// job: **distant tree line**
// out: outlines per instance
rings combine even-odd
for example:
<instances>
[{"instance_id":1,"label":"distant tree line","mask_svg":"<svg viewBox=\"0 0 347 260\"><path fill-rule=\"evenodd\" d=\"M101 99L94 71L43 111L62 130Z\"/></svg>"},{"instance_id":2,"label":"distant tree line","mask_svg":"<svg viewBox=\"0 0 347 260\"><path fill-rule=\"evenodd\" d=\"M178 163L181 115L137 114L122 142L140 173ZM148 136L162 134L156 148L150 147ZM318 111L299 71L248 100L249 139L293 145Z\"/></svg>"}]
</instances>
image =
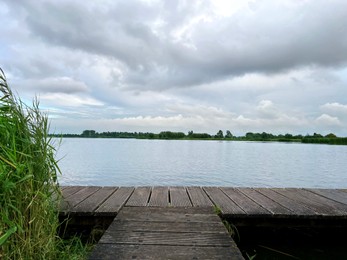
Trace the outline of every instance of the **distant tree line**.
<instances>
[{"instance_id":1,"label":"distant tree line","mask_svg":"<svg viewBox=\"0 0 347 260\"><path fill-rule=\"evenodd\" d=\"M146 139L169 139L173 140L178 139L185 139L189 140L193 139L204 140L223 140L246 141L268 141L291 142L313 143L332 144L347 144L347 138L338 137L332 133L324 136L320 134L315 133L312 135L308 134L304 136L303 135L281 134L277 135L265 132L259 133L248 132L243 136L235 136L227 129L225 133L220 129L214 136L207 133L196 133L191 130L186 134L182 132L163 131L159 133L141 132L103 132L99 133L94 130L85 130L80 134L64 134L56 135L58 134L51 135L57 137L68 137L91 138L123 138Z\"/></svg>"}]
</instances>

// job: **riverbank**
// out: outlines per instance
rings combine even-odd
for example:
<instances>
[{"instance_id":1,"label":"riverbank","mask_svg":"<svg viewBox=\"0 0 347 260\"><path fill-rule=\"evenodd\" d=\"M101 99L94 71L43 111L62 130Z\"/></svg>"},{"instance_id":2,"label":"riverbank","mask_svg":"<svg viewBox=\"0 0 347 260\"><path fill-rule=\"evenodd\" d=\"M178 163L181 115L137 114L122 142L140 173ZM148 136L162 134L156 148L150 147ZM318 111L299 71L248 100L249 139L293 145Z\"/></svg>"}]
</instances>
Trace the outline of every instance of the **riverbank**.
<instances>
[{"instance_id":1,"label":"riverbank","mask_svg":"<svg viewBox=\"0 0 347 260\"><path fill-rule=\"evenodd\" d=\"M228 130L225 135L220 129L215 136L207 133L194 133L193 131L189 131L187 135L182 132L177 132L165 131L158 133L126 132L103 132L99 133L93 130L86 130L79 134L51 134L50 137L69 138L112 138L135 139L171 140L206 140L229 141L249 141L272 142L288 142L311 143L337 145L347 145L347 137L338 137L332 133L324 136L320 134L315 133L312 135L304 135L281 134L277 135L265 132L261 133L252 133L250 132L243 136L234 136Z\"/></svg>"}]
</instances>

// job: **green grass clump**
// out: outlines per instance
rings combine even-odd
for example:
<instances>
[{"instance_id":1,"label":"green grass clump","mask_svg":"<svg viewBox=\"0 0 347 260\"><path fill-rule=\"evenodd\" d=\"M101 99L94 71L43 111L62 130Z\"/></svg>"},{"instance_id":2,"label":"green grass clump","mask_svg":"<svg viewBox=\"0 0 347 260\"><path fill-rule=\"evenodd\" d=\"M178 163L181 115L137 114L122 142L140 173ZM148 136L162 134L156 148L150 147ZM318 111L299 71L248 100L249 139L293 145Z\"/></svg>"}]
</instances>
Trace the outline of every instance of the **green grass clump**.
<instances>
[{"instance_id":1,"label":"green grass clump","mask_svg":"<svg viewBox=\"0 0 347 260\"><path fill-rule=\"evenodd\" d=\"M59 259L62 251L66 247L61 239L57 235L57 231L60 225L58 215L59 204L61 196L57 178L59 170L55 157L55 149L52 143L52 139L48 136L49 124L47 116L40 112L38 99L33 100L32 108L26 105L12 93L7 83L4 73L0 67L0 259Z\"/></svg>"}]
</instances>

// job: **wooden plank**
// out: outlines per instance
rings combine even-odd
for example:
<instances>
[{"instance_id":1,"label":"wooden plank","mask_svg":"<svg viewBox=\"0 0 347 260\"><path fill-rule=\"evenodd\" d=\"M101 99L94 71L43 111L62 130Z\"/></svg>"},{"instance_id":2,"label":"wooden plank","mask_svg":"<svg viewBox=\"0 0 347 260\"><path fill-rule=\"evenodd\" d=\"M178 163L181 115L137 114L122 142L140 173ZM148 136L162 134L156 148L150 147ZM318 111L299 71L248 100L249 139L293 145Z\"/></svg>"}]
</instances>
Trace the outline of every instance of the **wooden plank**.
<instances>
[{"instance_id":1,"label":"wooden plank","mask_svg":"<svg viewBox=\"0 0 347 260\"><path fill-rule=\"evenodd\" d=\"M142 231L146 231L165 232L163 231L174 232L180 230L183 232L201 232L202 229L205 232L225 232L225 227L221 221L217 222L213 221L186 221L182 222L175 221L174 226L172 223L174 222L159 220L161 221L155 221L151 219L148 221L141 221L124 219L120 219L116 218L109 227L112 232L125 231L130 230L138 232Z\"/></svg>"},{"instance_id":2,"label":"wooden plank","mask_svg":"<svg viewBox=\"0 0 347 260\"><path fill-rule=\"evenodd\" d=\"M323 215L338 216L342 216L347 214L347 205L328 199L324 197L308 191L301 189L288 188L284 190L287 193L292 195L290 196L295 196L295 199L299 199L302 203L304 203L313 209L318 213Z\"/></svg>"},{"instance_id":3,"label":"wooden plank","mask_svg":"<svg viewBox=\"0 0 347 260\"><path fill-rule=\"evenodd\" d=\"M226 187L220 189L236 204L244 211L250 216L255 217L266 215L271 215L271 212L268 211L252 200L236 189L234 188Z\"/></svg>"},{"instance_id":4,"label":"wooden plank","mask_svg":"<svg viewBox=\"0 0 347 260\"><path fill-rule=\"evenodd\" d=\"M269 211L274 215L279 216L287 216L293 214L293 212L271 199L263 195L262 193L258 192L256 188L238 188L238 190Z\"/></svg>"},{"instance_id":5,"label":"wooden plank","mask_svg":"<svg viewBox=\"0 0 347 260\"><path fill-rule=\"evenodd\" d=\"M293 212L292 216L295 217L310 216L314 216L318 214L313 210L305 205L285 196L280 193L273 190L269 188L257 188L257 191L264 195L265 196L273 200L281 205L286 208L291 210ZM276 190L279 191L281 190Z\"/></svg>"},{"instance_id":6,"label":"wooden plank","mask_svg":"<svg viewBox=\"0 0 347 260\"><path fill-rule=\"evenodd\" d=\"M213 205L212 201L208 198L207 194L205 193L201 187L187 187L187 190L189 194L191 201L194 207L209 207L213 206Z\"/></svg>"},{"instance_id":7,"label":"wooden plank","mask_svg":"<svg viewBox=\"0 0 347 260\"><path fill-rule=\"evenodd\" d=\"M70 186L60 186L60 190L62 191Z\"/></svg>"},{"instance_id":8,"label":"wooden plank","mask_svg":"<svg viewBox=\"0 0 347 260\"><path fill-rule=\"evenodd\" d=\"M62 194L64 198L66 198L76 193L82 189L86 187L84 186L64 186L66 187L62 190Z\"/></svg>"},{"instance_id":9,"label":"wooden plank","mask_svg":"<svg viewBox=\"0 0 347 260\"><path fill-rule=\"evenodd\" d=\"M216 187L203 187L204 190L215 205L219 207L224 215L231 215L235 216L246 215L246 213L226 195L218 188Z\"/></svg>"},{"instance_id":10,"label":"wooden plank","mask_svg":"<svg viewBox=\"0 0 347 260\"><path fill-rule=\"evenodd\" d=\"M299 203L314 211L316 215L320 215L321 216L323 215L336 214L333 209L330 208L325 206L314 200L315 201L313 201L300 193L300 189L289 189L285 188L281 189L273 188L273 190L279 193L297 203Z\"/></svg>"},{"instance_id":11,"label":"wooden plank","mask_svg":"<svg viewBox=\"0 0 347 260\"><path fill-rule=\"evenodd\" d=\"M88 187L84 187L77 192L64 199L64 204L61 206L64 207L60 210L65 211L70 211L77 205L94 193L98 190L100 189L100 187L94 186L86 186Z\"/></svg>"},{"instance_id":12,"label":"wooden plank","mask_svg":"<svg viewBox=\"0 0 347 260\"><path fill-rule=\"evenodd\" d=\"M74 212L85 215L93 215L95 209L99 207L111 194L117 190L117 188L115 187L103 187L94 193L71 210L71 212Z\"/></svg>"},{"instance_id":13,"label":"wooden plank","mask_svg":"<svg viewBox=\"0 0 347 260\"><path fill-rule=\"evenodd\" d=\"M137 187L129 199L126 204L126 206L145 206L149 203L148 202L151 192L151 188L149 187Z\"/></svg>"},{"instance_id":14,"label":"wooden plank","mask_svg":"<svg viewBox=\"0 0 347 260\"><path fill-rule=\"evenodd\" d=\"M105 244L112 243L116 240L118 244L133 244L156 245L186 246L224 246L226 247L230 245L231 239L225 233L193 232L153 232L149 231L145 232L108 232L106 231L102 237L99 242Z\"/></svg>"},{"instance_id":15,"label":"wooden plank","mask_svg":"<svg viewBox=\"0 0 347 260\"><path fill-rule=\"evenodd\" d=\"M323 196L330 199L347 205L347 193L340 190L334 189L305 189L319 195Z\"/></svg>"},{"instance_id":16,"label":"wooden plank","mask_svg":"<svg viewBox=\"0 0 347 260\"><path fill-rule=\"evenodd\" d=\"M115 216L118 212L124 205L134 190L134 188L132 187L120 187L105 201L95 210L95 214L102 215L104 215Z\"/></svg>"},{"instance_id":17,"label":"wooden plank","mask_svg":"<svg viewBox=\"0 0 347 260\"><path fill-rule=\"evenodd\" d=\"M169 191L170 193L170 202L171 206L176 207L191 207L192 205L192 204L189 197L185 187L170 187Z\"/></svg>"},{"instance_id":18,"label":"wooden plank","mask_svg":"<svg viewBox=\"0 0 347 260\"><path fill-rule=\"evenodd\" d=\"M128 212L135 212L135 214L141 214L141 212L144 214L148 213L157 212L163 212L162 208L165 208L165 213L171 214L179 213L179 214L183 213L192 214L200 214L211 215L215 215L213 208L209 208L205 207L201 208L193 207L186 207L188 208L180 207L176 207L178 208L172 207L167 207L169 208L161 207L152 207L146 206L148 207L136 207L132 208L128 207L123 208L121 212L119 213L122 214Z\"/></svg>"},{"instance_id":19,"label":"wooden plank","mask_svg":"<svg viewBox=\"0 0 347 260\"><path fill-rule=\"evenodd\" d=\"M326 208L322 208L318 206L320 205L316 203L309 200L305 197L304 197L299 193L299 189L291 190L292 189L282 188L273 188L272 190L288 198L294 202L298 204L304 205L306 207L314 211L315 215L326 215Z\"/></svg>"},{"instance_id":20,"label":"wooden plank","mask_svg":"<svg viewBox=\"0 0 347 260\"><path fill-rule=\"evenodd\" d=\"M117 219L122 219L138 221L156 221L169 222L167 221L183 222L191 218L194 214L194 221L198 222L215 221L220 221L219 217L214 213L212 208L180 208L182 207L174 208L168 208L164 211L159 207L126 207L121 210L117 216Z\"/></svg>"},{"instance_id":21,"label":"wooden plank","mask_svg":"<svg viewBox=\"0 0 347 260\"><path fill-rule=\"evenodd\" d=\"M220 260L230 259L233 260L244 259L238 249L233 244L229 247L200 247L178 246L149 245L132 245L110 244L98 244L89 258L91 260L97 259L112 260L135 259L147 260L148 259L170 259L174 260L179 259L190 259L209 260L213 259Z\"/></svg>"},{"instance_id":22,"label":"wooden plank","mask_svg":"<svg viewBox=\"0 0 347 260\"><path fill-rule=\"evenodd\" d=\"M168 206L169 204L169 192L168 187L159 187L155 186L157 187L153 187L149 203L148 205L152 207L159 207Z\"/></svg>"}]
</instances>

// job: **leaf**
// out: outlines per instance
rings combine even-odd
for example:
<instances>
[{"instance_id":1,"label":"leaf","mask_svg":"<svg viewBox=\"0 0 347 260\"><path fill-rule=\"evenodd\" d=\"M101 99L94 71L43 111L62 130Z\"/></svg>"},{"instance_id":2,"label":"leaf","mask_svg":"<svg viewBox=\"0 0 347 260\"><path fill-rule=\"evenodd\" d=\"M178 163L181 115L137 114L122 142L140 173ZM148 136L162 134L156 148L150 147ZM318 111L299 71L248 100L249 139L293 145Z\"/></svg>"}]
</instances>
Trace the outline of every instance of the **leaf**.
<instances>
[{"instance_id":1,"label":"leaf","mask_svg":"<svg viewBox=\"0 0 347 260\"><path fill-rule=\"evenodd\" d=\"M4 158L0 155L0 159L2 160L9 165L16 169L16 166L12 163Z\"/></svg>"},{"instance_id":2,"label":"leaf","mask_svg":"<svg viewBox=\"0 0 347 260\"><path fill-rule=\"evenodd\" d=\"M15 226L14 226L10 228L5 234L0 237L0 246L2 246L11 235L17 231L17 227Z\"/></svg>"},{"instance_id":3,"label":"leaf","mask_svg":"<svg viewBox=\"0 0 347 260\"><path fill-rule=\"evenodd\" d=\"M20 183L26 181L28 179L32 178L33 176L33 174L30 174L25 176L16 183Z\"/></svg>"}]
</instances>

